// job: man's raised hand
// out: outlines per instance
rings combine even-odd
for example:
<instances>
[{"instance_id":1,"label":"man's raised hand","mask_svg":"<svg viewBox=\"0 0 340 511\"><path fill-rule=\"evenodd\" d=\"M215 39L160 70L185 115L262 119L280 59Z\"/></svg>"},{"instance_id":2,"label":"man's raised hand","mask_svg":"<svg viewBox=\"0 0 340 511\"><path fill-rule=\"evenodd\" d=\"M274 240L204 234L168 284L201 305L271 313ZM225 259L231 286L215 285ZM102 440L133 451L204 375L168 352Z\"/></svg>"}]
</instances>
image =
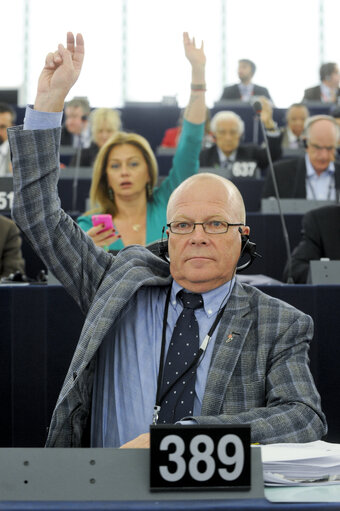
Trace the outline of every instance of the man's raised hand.
<instances>
[{"instance_id":1,"label":"man's raised hand","mask_svg":"<svg viewBox=\"0 0 340 511\"><path fill-rule=\"evenodd\" d=\"M77 34L75 42L74 36L71 32L67 32L67 45L66 49L62 44L58 44L58 50L53 53L48 53L45 61L45 65L39 77L37 94L34 108L41 111L54 112L63 110L64 101L71 88L77 80L81 70L84 57L84 42L81 34Z\"/></svg>"}]
</instances>

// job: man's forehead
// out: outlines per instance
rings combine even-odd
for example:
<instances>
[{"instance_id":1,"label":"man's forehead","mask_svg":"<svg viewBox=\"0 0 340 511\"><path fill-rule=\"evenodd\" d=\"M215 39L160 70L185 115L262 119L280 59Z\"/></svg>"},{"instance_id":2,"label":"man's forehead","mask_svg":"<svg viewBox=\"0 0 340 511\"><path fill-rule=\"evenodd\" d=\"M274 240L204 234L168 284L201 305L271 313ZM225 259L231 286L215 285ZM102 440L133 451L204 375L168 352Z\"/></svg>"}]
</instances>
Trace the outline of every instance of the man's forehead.
<instances>
[{"instance_id":1,"label":"man's forehead","mask_svg":"<svg viewBox=\"0 0 340 511\"><path fill-rule=\"evenodd\" d=\"M332 140L336 139L336 125L331 122L327 120L321 120L312 124L310 128L310 137L313 137L313 139L317 139L316 138L324 140L327 139Z\"/></svg>"}]
</instances>

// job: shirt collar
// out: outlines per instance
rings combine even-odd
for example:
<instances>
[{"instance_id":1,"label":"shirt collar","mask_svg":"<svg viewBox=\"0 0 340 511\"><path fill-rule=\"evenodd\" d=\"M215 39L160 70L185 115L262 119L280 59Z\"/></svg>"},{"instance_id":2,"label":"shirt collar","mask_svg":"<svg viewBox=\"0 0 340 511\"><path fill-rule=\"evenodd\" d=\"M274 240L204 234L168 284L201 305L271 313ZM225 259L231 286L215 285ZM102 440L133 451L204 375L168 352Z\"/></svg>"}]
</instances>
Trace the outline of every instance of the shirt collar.
<instances>
[{"instance_id":1,"label":"shirt collar","mask_svg":"<svg viewBox=\"0 0 340 511\"><path fill-rule=\"evenodd\" d=\"M331 88L322 82L321 83L320 87L321 89L321 95L329 100L332 100L332 97L336 90Z\"/></svg>"},{"instance_id":2,"label":"shirt collar","mask_svg":"<svg viewBox=\"0 0 340 511\"><path fill-rule=\"evenodd\" d=\"M236 160L236 150L234 151L227 157L223 151L216 145L219 158L220 163L221 163L227 160L233 162Z\"/></svg>"},{"instance_id":3,"label":"shirt collar","mask_svg":"<svg viewBox=\"0 0 340 511\"><path fill-rule=\"evenodd\" d=\"M288 139L290 142L294 142L298 140L298 138L292 131L288 126L287 129L287 133Z\"/></svg>"},{"instance_id":4,"label":"shirt collar","mask_svg":"<svg viewBox=\"0 0 340 511\"><path fill-rule=\"evenodd\" d=\"M9 143L8 139L4 141L0 146L0 153L3 155L7 155L9 148Z\"/></svg>"},{"instance_id":5,"label":"shirt collar","mask_svg":"<svg viewBox=\"0 0 340 511\"><path fill-rule=\"evenodd\" d=\"M203 293L202 294L204 305L204 311L209 318L212 314L216 314L220 308L222 306L226 303L225 299L229 297L234 285L235 281L235 276L233 279L218 287L210 291ZM178 297L178 292L184 288L178 284L175 280L173 280L170 298L170 302L174 309L178 306L182 307L182 303Z\"/></svg>"},{"instance_id":6,"label":"shirt collar","mask_svg":"<svg viewBox=\"0 0 340 511\"><path fill-rule=\"evenodd\" d=\"M310 161L308 153L305 154L306 170L306 174L309 178L314 176L317 175ZM334 162L330 162L329 166L323 171L330 175L334 175L335 171L335 169Z\"/></svg>"}]
</instances>

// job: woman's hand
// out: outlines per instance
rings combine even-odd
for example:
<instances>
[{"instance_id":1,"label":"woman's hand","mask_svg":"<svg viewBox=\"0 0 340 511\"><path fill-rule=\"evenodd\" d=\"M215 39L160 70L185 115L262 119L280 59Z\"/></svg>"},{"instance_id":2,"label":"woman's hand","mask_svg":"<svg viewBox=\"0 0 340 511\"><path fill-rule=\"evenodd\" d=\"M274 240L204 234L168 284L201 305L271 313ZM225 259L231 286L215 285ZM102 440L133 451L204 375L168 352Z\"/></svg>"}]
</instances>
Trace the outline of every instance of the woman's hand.
<instances>
[{"instance_id":1,"label":"woman's hand","mask_svg":"<svg viewBox=\"0 0 340 511\"><path fill-rule=\"evenodd\" d=\"M104 224L101 224L91 228L86 233L91 237L94 242L96 246L104 248L108 246L116 241L121 238L121 237L113 227L113 229L109 229L103 232L99 232L104 229Z\"/></svg>"},{"instance_id":2,"label":"woman's hand","mask_svg":"<svg viewBox=\"0 0 340 511\"><path fill-rule=\"evenodd\" d=\"M63 110L65 98L78 78L81 70L84 57L84 42L81 34L77 34L76 39L76 45L74 36L71 32L67 32L67 49L61 44L58 45L58 50L53 53L48 53L45 60L45 65L39 77L37 93L34 109L47 112L58 112Z\"/></svg>"},{"instance_id":3,"label":"woman's hand","mask_svg":"<svg viewBox=\"0 0 340 511\"><path fill-rule=\"evenodd\" d=\"M188 32L183 32L183 43L186 56L192 66L192 68L198 71L203 69L204 70L206 62L206 57L204 51L204 45L202 40L201 48L196 48L195 38L190 39Z\"/></svg>"}]
</instances>

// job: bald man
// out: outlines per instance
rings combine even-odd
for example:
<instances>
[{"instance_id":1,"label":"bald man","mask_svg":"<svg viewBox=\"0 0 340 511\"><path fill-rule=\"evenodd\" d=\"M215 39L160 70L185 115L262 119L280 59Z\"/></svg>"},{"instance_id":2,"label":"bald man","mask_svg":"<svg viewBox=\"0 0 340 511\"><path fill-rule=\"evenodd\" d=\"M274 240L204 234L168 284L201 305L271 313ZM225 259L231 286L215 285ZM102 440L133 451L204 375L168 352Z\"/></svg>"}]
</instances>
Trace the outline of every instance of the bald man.
<instances>
[{"instance_id":1,"label":"bald man","mask_svg":"<svg viewBox=\"0 0 340 511\"><path fill-rule=\"evenodd\" d=\"M335 200L337 196L337 192L340 188L340 163L334 161L340 133L338 125L333 117L325 115L317 115L308 118L305 125L306 141L306 146L305 155L292 159L280 161L274 164L274 170L278 186L279 194L281 198L303 198L321 200ZM275 196L273 182L270 174L268 174L264 186L263 197Z\"/></svg>"},{"instance_id":2,"label":"bald man","mask_svg":"<svg viewBox=\"0 0 340 511\"><path fill-rule=\"evenodd\" d=\"M147 446L150 423L251 424L252 442L306 442L321 438L328 431L318 395L308 365L308 350L313 331L312 319L298 310L251 287L240 283L235 275L244 236L249 234L242 197L234 185L224 178L209 174L197 175L183 182L170 198L167 213L167 229L170 263L138 245L127 246L116 257L96 246L61 208L56 185L59 170L58 151L60 133L58 129L24 129L20 127L10 130L15 194L13 216L49 268L75 299L87 317L51 421L47 447L77 447L90 445L94 447ZM60 95L60 82L65 85L62 96L66 95L76 77L83 53L83 37L68 34L67 50L61 44L50 65L49 56L42 77L50 70L58 85L54 94L44 94L40 83L39 106L53 113L60 103L49 103ZM169 388L166 373L173 367L174 380ZM169 360L174 344L179 348L172 364ZM209 342L203 343L209 331Z\"/></svg>"}]
</instances>

